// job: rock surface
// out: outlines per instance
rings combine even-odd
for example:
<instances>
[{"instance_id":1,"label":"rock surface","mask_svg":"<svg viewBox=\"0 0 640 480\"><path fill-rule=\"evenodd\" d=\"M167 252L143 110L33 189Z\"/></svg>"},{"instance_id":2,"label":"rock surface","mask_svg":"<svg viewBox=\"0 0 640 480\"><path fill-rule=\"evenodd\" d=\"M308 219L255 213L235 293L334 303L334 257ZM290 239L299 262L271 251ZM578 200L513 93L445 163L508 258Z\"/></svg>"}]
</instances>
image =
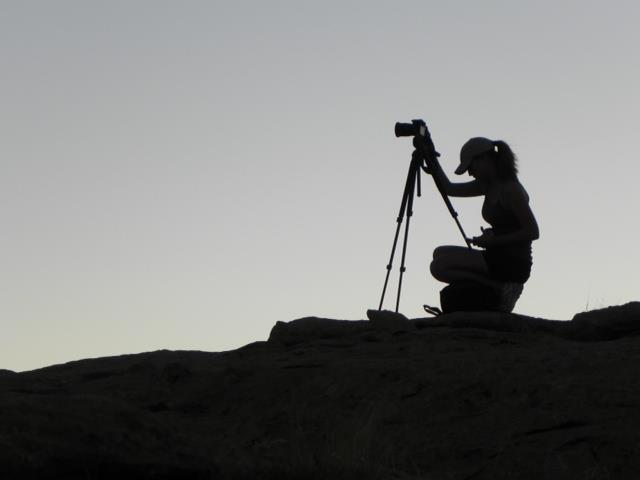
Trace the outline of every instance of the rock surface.
<instances>
[{"instance_id":1,"label":"rock surface","mask_svg":"<svg viewBox=\"0 0 640 480\"><path fill-rule=\"evenodd\" d=\"M391 315L380 321L308 318L276 323L267 342L257 342L231 352L163 351L84 360L22 373L0 370L0 478L7 478L155 478L247 478L547 479L640 479L640 338L640 302L634 303L578 314L570 321L553 321L511 314L461 313L411 320Z\"/></svg>"}]
</instances>

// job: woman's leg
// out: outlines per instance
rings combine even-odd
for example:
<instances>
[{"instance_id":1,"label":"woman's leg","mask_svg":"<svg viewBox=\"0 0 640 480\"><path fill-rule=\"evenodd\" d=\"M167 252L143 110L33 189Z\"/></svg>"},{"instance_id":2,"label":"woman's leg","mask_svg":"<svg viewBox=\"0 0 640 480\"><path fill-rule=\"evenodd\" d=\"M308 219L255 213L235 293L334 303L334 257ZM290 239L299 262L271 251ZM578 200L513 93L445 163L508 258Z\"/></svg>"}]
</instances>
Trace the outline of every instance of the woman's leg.
<instances>
[{"instance_id":1,"label":"woman's leg","mask_svg":"<svg viewBox=\"0 0 640 480\"><path fill-rule=\"evenodd\" d=\"M457 246L450 245L440 246L435 248L433 252L433 261L438 257L444 256L461 251L465 251L469 250L468 247Z\"/></svg>"},{"instance_id":2,"label":"woman's leg","mask_svg":"<svg viewBox=\"0 0 640 480\"><path fill-rule=\"evenodd\" d=\"M464 281L469 281L488 286L495 289L500 289L504 286L504 282L498 281L493 279L488 276L461 269L459 270L448 270L445 276L439 280L449 284Z\"/></svg>"},{"instance_id":3,"label":"woman's leg","mask_svg":"<svg viewBox=\"0 0 640 480\"><path fill-rule=\"evenodd\" d=\"M481 252L464 247L445 246L436 248L434 252L434 258L430 265L430 269L433 276L440 281L447 283L451 283L463 281L472 281L495 288L501 288L504 283L491 278L487 265Z\"/></svg>"}]
</instances>

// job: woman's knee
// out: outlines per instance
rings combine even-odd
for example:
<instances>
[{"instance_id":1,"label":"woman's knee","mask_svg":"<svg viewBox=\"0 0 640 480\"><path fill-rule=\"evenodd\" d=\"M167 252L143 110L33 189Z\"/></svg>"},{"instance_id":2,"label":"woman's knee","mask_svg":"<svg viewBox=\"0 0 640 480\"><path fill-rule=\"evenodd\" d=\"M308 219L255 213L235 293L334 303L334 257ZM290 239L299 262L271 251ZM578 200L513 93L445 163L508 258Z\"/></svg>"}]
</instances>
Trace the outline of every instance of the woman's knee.
<instances>
[{"instance_id":1,"label":"woman's knee","mask_svg":"<svg viewBox=\"0 0 640 480\"><path fill-rule=\"evenodd\" d=\"M445 245L443 246L439 246L434 249L433 254L433 258L434 260L439 257L442 257L448 255L453 254L461 250L465 250L465 247L449 245Z\"/></svg>"},{"instance_id":2,"label":"woman's knee","mask_svg":"<svg viewBox=\"0 0 640 480\"><path fill-rule=\"evenodd\" d=\"M486 275L488 274L488 269L482 255L478 252L473 252L463 247L453 247L457 250L449 250L448 254L437 255L430 264L430 271L435 278L446 276L449 270L461 270L473 272Z\"/></svg>"},{"instance_id":3,"label":"woman's knee","mask_svg":"<svg viewBox=\"0 0 640 480\"><path fill-rule=\"evenodd\" d=\"M432 276L437 279L441 279L440 278L445 269L445 265L441 257L437 258L433 258L435 259L430 263L430 271Z\"/></svg>"}]
</instances>

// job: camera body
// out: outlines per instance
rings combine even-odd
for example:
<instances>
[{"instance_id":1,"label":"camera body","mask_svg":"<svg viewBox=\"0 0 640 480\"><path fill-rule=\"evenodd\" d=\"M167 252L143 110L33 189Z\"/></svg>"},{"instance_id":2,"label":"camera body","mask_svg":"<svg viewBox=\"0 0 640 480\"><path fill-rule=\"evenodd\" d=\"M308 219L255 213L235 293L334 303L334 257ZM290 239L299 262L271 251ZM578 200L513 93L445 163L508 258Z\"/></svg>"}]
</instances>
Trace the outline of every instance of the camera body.
<instances>
[{"instance_id":1,"label":"camera body","mask_svg":"<svg viewBox=\"0 0 640 480\"><path fill-rule=\"evenodd\" d=\"M414 137L418 136L422 137L426 137L428 131L426 125L424 121L420 119L416 119L409 123L403 123L397 122L395 125L395 137L412 136Z\"/></svg>"},{"instance_id":2,"label":"camera body","mask_svg":"<svg viewBox=\"0 0 640 480\"><path fill-rule=\"evenodd\" d=\"M410 123L403 123L397 122L395 125L395 137L403 137L412 136L414 147L429 157L439 157L440 155L435 149L428 129L425 122L421 119L415 119Z\"/></svg>"}]
</instances>

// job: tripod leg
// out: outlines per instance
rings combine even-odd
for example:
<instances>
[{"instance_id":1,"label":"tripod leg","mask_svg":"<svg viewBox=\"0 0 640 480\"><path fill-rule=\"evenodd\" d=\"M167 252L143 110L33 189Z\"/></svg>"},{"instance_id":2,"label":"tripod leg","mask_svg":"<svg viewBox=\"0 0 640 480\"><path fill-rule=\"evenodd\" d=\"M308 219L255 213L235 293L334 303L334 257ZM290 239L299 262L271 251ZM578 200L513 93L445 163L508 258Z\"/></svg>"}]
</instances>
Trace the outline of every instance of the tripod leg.
<instances>
[{"instance_id":1,"label":"tripod leg","mask_svg":"<svg viewBox=\"0 0 640 480\"><path fill-rule=\"evenodd\" d=\"M402 222L402 216L398 216L397 221L397 226L393 244L391 255L389 262L386 267L387 271L383 289L378 310L382 310L382 307L390 273L391 270L399 233Z\"/></svg>"},{"instance_id":2,"label":"tripod leg","mask_svg":"<svg viewBox=\"0 0 640 480\"><path fill-rule=\"evenodd\" d=\"M406 252L407 248L407 244L409 232L410 220L413 213L412 209L413 203L413 195L414 191L415 183L412 183L411 188L409 195L409 199L407 208L406 213L407 221L406 221L404 237L403 242L403 250L402 255L398 289L396 305L396 313L398 312L401 292L403 275L406 270L405 265ZM416 181L418 181L419 175L417 175Z\"/></svg>"},{"instance_id":3,"label":"tripod leg","mask_svg":"<svg viewBox=\"0 0 640 480\"><path fill-rule=\"evenodd\" d=\"M397 219L397 226L389 262L386 267L387 271L383 289L378 310L382 310L382 307L385 295L389 277L393 262L402 220L409 202L410 200L412 203L413 187L415 184L415 176L418 174L419 164L417 160L412 160L407 177L404 190L399 213Z\"/></svg>"}]
</instances>

